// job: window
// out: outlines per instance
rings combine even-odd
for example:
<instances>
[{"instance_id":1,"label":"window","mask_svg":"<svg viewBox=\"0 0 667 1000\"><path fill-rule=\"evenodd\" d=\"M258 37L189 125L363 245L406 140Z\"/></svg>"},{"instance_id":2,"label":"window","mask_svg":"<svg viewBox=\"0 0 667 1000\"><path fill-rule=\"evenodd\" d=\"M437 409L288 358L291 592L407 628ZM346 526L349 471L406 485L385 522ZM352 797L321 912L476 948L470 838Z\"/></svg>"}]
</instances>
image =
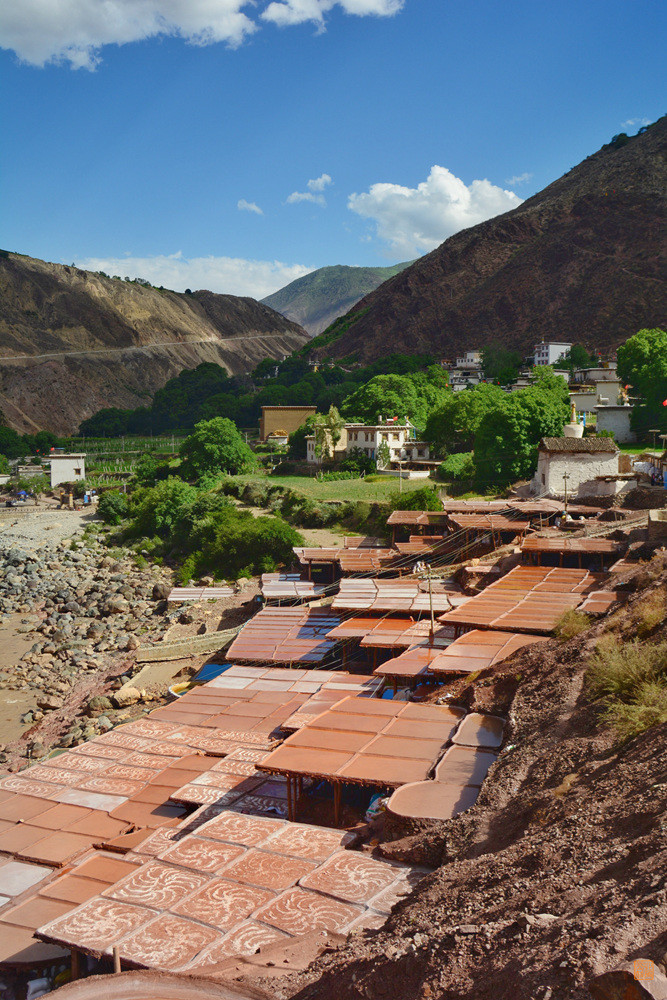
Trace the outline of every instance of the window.
<instances>
[{"instance_id":1,"label":"window","mask_svg":"<svg viewBox=\"0 0 667 1000\"><path fill-rule=\"evenodd\" d=\"M542 473L541 477L542 485L546 485L546 478L544 473Z\"/></svg>"},{"instance_id":2,"label":"window","mask_svg":"<svg viewBox=\"0 0 667 1000\"><path fill-rule=\"evenodd\" d=\"M77 475L81 475L81 468L79 467L75 467L74 470L74 474Z\"/></svg>"}]
</instances>

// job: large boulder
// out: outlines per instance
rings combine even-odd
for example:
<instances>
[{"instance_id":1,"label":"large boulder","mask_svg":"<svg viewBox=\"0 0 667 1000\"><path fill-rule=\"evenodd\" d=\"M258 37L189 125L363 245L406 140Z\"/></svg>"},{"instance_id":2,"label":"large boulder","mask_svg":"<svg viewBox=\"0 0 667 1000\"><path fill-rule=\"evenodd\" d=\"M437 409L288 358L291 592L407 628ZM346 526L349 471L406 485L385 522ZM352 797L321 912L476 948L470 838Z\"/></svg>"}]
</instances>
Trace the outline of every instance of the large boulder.
<instances>
[{"instance_id":1,"label":"large boulder","mask_svg":"<svg viewBox=\"0 0 667 1000\"><path fill-rule=\"evenodd\" d=\"M152 591L152 597L154 601L167 600L172 589L169 583L162 581L154 584Z\"/></svg>"},{"instance_id":2,"label":"large boulder","mask_svg":"<svg viewBox=\"0 0 667 1000\"><path fill-rule=\"evenodd\" d=\"M119 708L127 707L136 703L141 699L141 693L137 688L130 685L123 685L112 697L114 704Z\"/></svg>"},{"instance_id":3,"label":"large boulder","mask_svg":"<svg viewBox=\"0 0 667 1000\"><path fill-rule=\"evenodd\" d=\"M667 978L655 963L648 959L638 959L633 962L623 964L613 971L602 974L590 983L589 990L594 1000L667 1000Z\"/></svg>"}]
</instances>

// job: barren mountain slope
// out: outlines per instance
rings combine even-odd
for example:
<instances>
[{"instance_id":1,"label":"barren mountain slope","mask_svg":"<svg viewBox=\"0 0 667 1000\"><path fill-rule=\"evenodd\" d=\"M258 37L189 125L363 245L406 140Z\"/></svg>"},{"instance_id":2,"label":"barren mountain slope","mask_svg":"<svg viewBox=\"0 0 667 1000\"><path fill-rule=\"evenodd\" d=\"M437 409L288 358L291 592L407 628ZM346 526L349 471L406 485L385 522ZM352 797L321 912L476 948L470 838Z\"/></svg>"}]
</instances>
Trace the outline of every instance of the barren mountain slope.
<instances>
[{"instance_id":1,"label":"barren mountain slope","mask_svg":"<svg viewBox=\"0 0 667 1000\"><path fill-rule=\"evenodd\" d=\"M384 929L350 938L346 947L322 957L305 973L282 985L276 997L309 1000L522 1000L590 1000L588 985L593 977L642 956L662 965L667 961L667 727L663 724L623 744L601 720L598 707L590 701L584 682L586 660L610 622L604 620L571 641L545 643L502 664L493 678L462 684L457 698L482 711L510 712L503 752L487 778L476 806L448 823L424 824L424 832L380 846L386 856L439 865L394 911ZM655 558L661 573L646 593L664 602L666 577L664 555ZM665 642L667 627L661 622L650 637L650 642ZM627 620L645 597L641 592L620 615ZM616 626L618 638L632 639L632 629Z\"/></svg>"},{"instance_id":2,"label":"barren mountain slope","mask_svg":"<svg viewBox=\"0 0 667 1000\"><path fill-rule=\"evenodd\" d=\"M363 361L378 358L387 350L411 352L435 351L446 358L493 341L528 352L538 338L582 342L604 350L613 348L641 328L665 324L667 317L667 289L665 283L665 194L667 190L667 116L617 149L607 145L515 210L457 234L358 302L348 315L362 313L340 336L329 336L323 344L313 341L312 350L318 356L344 357L356 353Z\"/></svg>"},{"instance_id":3,"label":"barren mountain slope","mask_svg":"<svg viewBox=\"0 0 667 1000\"><path fill-rule=\"evenodd\" d=\"M215 361L234 373L249 371L264 357L281 357L302 346L309 337L299 326L256 300L201 291L187 295L107 278L94 273L13 254L1 254L0 259L0 408L9 424L23 431L44 427L61 433L74 431L82 420L106 405L127 408L141 405L174 374L205 361Z\"/></svg>"}]
</instances>

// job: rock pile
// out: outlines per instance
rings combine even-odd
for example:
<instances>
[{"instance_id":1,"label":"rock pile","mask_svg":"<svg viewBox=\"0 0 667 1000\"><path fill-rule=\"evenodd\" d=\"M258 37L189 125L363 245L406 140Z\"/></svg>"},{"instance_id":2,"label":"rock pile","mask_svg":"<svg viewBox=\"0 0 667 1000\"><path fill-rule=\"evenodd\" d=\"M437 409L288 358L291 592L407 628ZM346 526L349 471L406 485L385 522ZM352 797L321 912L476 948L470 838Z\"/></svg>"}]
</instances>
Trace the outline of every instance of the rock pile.
<instances>
[{"instance_id":1,"label":"rock pile","mask_svg":"<svg viewBox=\"0 0 667 1000\"><path fill-rule=\"evenodd\" d=\"M16 547L0 548L0 614L24 614L20 631L37 634L39 638L17 664L0 671L0 688L15 690L31 689L38 692L37 708L22 717L25 724L40 723L47 714L62 709L75 693L82 696L94 689L97 678L108 676L110 664L121 654L123 660L144 641L152 641L160 637L171 623L170 617L164 617L164 604L156 606L153 592L161 594L169 585L166 572L156 567L140 569L128 552L116 558L97 542L87 545L62 542L31 550ZM103 711L108 705L93 705L89 699L82 704L87 718L70 729L71 742L78 742L112 726ZM125 677L112 685L118 688L130 678ZM40 755L38 743L32 754ZM66 736L60 745L69 745Z\"/></svg>"}]
</instances>

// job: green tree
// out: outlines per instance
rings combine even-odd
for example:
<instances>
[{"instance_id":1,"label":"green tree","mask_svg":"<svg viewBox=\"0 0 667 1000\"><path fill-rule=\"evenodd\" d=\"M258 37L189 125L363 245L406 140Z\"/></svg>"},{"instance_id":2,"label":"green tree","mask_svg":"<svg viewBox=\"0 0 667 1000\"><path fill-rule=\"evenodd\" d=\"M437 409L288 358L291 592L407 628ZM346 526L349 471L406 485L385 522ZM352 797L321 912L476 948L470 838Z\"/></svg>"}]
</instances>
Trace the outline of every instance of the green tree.
<instances>
[{"instance_id":1,"label":"green tree","mask_svg":"<svg viewBox=\"0 0 667 1000\"><path fill-rule=\"evenodd\" d=\"M221 416L196 424L194 432L181 444L180 453L184 475L189 478L198 478L206 474L214 474L222 472L233 475L252 470L255 465L255 456L243 439L232 421Z\"/></svg>"},{"instance_id":2,"label":"green tree","mask_svg":"<svg viewBox=\"0 0 667 1000\"><path fill-rule=\"evenodd\" d=\"M6 456L0 454L0 474L8 474L10 470L9 462Z\"/></svg>"},{"instance_id":3,"label":"green tree","mask_svg":"<svg viewBox=\"0 0 667 1000\"><path fill-rule=\"evenodd\" d=\"M14 430L5 426L0 426L0 452L10 459L23 457L29 451L26 447L20 435Z\"/></svg>"},{"instance_id":4,"label":"green tree","mask_svg":"<svg viewBox=\"0 0 667 1000\"><path fill-rule=\"evenodd\" d=\"M451 392L445 395L439 407L431 413L426 423L425 436L437 454L443 455L451 451L470 451L481 422L486 414L500 408L508 396L499 387L488 383L481 384L456 393Z\"/></svg>"},{"instance_id":5,"label":"green tree","mask_svg":"<svg viewBox=\"0 0 667 1000\"><path fill-rule=\"evenodd\" d=\"M448 392L445 372L438 366L430 366L427 370L404 375L377 375L349 395L342 404L344 414L348 417L355 417L371 424L377 423L380 415L385 418L397 416L401 421L407 416L420 430L424 427L430 413L443 402Z\"/></svg>"},{"instance_id":6,"label":"green tree","mask_svg":"<svg viewBox=\"0 0 667 1000\"><path fill-rule=\"evenodd\" d=\"M599 359L591 354L580 344L574 344L558 361L558 368L562 369L566 369L572 373L575 369L591 367L595 365Z\"/></svg>"},{"instance_id":7,"label":"green tree","mask_svg":"<svg viewBox=\"0 0 667 1000\"><path fill-rule=\"evenodd\" d=\"M481 349L482 365L485 378L503 385L507 385L517 379L523 358L520 352L503 347L497 344L489 344Z\"/></svg>"},{"instance_id":8,"label":"green tree","mask_svg":"<svg viewBox=\"0 0 667 1000\"><path fill-rule=\"evenodd\" d=\"M641 330L618 348L617 356L618 362L617 367L618 375L622 382L630 385L632 394L637 400L631 419L631 424L636 433L645 434L652 428L660 428L663 433L667 431L667 406L663 405L667 397L667 332L658 328Z\"/></svg>"},{"instance_id":9,"label":"green tree","mask_svg":"<svg viewBox=\"0 0 667 1000\"><path fill-rule=\"evenodd\" d=\"M534 384L525 389L505 395L502 403L483 417L475 438L474 459L477 481L482 486L503 486L518 479L530 477L536 468L538 442L544 436L562 436L562 429L569 416L569 397L565 380L548 366L534 370Z\"/></svg>"},{"instance_id":10,"label":"green tree","mask_svg":"<svg viewBox=\"0 0 667 1000\"><path fill-rule=\"evenodd\" d=\"M337 445L340 439L345 422L336 408L332 405L326 415L317 413L311 418L315 440L315 453L320 461L332 460Z\"/></svg>"}]
</instances>

